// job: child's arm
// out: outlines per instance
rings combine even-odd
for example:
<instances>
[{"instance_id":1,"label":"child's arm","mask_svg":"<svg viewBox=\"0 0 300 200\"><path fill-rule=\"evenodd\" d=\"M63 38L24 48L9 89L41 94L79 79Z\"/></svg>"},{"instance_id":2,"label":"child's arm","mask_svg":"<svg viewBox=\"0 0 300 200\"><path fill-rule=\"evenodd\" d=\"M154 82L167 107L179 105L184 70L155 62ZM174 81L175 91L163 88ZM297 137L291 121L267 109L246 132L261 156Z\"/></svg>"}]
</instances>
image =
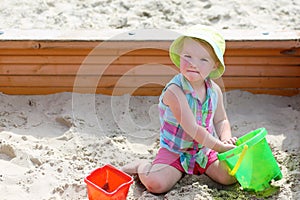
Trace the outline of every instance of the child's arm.
<instances>
[{"instance_id":1,"label":"child's arm","mask_svg":"<svg viewBox=\"0 0 300 200\"><path fill-rule=\"evenodd\" d=\"M214 123L215 129L221 141L228 143L235 144L236 139L234 136L232 139L231 129L230 125L224 106L223 100L223 96L222 92L220 88L217 84L213 83L213 86L216 91L217 91L218 97L218 102L216 110L214 117Z\"/></svg>"},{"instance_id":2,"label":"child's arm","mask_svg":"<svg viewBox=\"0 0 300 200\"><path fill-rule=\"evenodd\" d=\"M177 86L173 84L169 86L165 93L163 98L163 102L170 108L174 116L180 124L185 131L187 133L199 143L205 146L218 152L222 152L226 151L235 147L234 145L230 144L226 144L214 137L203 127L197 124L196 120L189 106L186 98L182 90Z\"/></svg>"}]
</instances>

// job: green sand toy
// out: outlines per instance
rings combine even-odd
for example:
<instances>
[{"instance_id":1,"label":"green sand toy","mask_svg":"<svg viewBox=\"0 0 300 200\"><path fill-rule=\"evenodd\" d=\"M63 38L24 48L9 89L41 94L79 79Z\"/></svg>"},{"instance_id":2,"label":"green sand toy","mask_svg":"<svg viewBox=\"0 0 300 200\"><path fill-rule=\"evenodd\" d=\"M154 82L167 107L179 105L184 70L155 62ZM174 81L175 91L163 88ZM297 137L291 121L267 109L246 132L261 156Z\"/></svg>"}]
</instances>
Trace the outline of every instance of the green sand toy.
<instances>
[{"instance_id":1,"label":"green sand toy","mask_svg":"<svg viewBox=\"0 0 300 200\"><path fill-rule=\"evenodd\" d=\"M278 165L267 142L265 137L267 134L266 128L259 128L239 138L236 143L237 147L226 152L218 154L218 159L221 161L225 161L229 169L229 174L236 177L243 189L247 190L258 191L262 191L270 187L270 181L274 179L275 180L279 180L282 178L282 174Z\"/></svg>"}]
</instances>

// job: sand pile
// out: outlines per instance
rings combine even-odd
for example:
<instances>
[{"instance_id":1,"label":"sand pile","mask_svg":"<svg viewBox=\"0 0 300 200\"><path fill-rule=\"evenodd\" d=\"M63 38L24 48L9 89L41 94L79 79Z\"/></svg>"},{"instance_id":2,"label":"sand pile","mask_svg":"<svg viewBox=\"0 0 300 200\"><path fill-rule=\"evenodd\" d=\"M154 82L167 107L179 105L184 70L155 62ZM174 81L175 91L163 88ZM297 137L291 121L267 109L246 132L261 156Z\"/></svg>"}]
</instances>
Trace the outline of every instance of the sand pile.
<instances>
[{"instance_id":1,"label":"sand pile","mask_svg":"<svg viewBox=\"0 0 300 200\"><path fill-rule=\"evenodd\" d=\"M0 100L0 123L3 130L0 135L0 157L1 167L0 181L1 185L0 190L1 194L5 194L4 199L71 199L86 199L86 190L83 178L94 169L107 163L120 167L131 160L140 159L153 159L159 147L158 136L159 124L156 117L159 113L156 109L158 98L154 97L132 97L127 95L119 97L113 97L101 95L73 95L69 93L60 93L60 94L36 96L10 96L2 94ZM283 199L287 197L293 199L299 198L299 136L300 96L288 97L261 95L255 95L240 91L232 91L225 94L227 112L230 118L232 128L234 136L240 136L256 128L265 127L268 131L267 139L281 168L284 178L274 183L279 189L272 199ZM187 176L178 183L173 190L166 194L155 196L149 193L136 181L129 191L129 199L176 199L180 198L189 199L202 199L243 197L248 198L253 197L254 194L241 191L237 185L230 187L224 187L213 182L204 176ZM80 107L72 108L72 100L83 102ZM90 99L95 101L96 110L90 106Z\"/></svg>"}]
</instances>

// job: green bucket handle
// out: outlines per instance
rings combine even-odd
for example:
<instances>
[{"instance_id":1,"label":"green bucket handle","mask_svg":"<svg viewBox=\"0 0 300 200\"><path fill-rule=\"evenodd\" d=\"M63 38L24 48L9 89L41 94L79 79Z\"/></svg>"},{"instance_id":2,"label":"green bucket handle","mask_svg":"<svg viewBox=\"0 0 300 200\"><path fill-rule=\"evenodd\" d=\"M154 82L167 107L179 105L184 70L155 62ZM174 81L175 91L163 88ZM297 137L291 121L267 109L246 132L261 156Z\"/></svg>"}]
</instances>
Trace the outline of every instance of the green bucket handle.
<instances>
[{"instance_id":1,"label":"green bucket handle","mask_svg":"<svg viewBox=\"0 0 300 200\"><path fill-rule=\"evenodd\" d=\"M236 164L232 170L229 170L229 174L232 176L234 176L239 168L243 159L248 148L248 145L244 145L243 149L239 158Z\"/></svg>"}]
</instances>

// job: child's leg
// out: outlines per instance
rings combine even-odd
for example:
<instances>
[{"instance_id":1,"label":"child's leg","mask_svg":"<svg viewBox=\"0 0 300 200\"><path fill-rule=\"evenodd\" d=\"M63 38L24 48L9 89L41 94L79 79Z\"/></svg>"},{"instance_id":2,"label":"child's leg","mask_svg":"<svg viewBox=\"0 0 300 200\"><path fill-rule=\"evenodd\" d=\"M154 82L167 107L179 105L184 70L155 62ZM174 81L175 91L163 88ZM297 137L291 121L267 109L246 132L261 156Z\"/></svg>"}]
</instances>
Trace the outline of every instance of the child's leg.
<instances>
[{"instance_id":1,"label":"child's leg","mask_svg":"<svg viewBox=\"0 0 300 200\"><path fill-rule=\"evenodd\" d=\"M138 174L139 178L143 184L150 192L155 193L163 193L168 191L179 181L182 176L182 173L177 169L169 165L163 164L155 164L153 165L149 162L145 161L141 160L143 161L136 161L123 167L122 170L127 173L132 174Z\"/></svg>"},{"instance_id":2,"label":"child's leg","mask_svg":"<svg viewBox=\"0 0 300 200\"><path fill-rule=\"evenodd\" d=\"M138 168L141 164L145 163L149 163L148 162L147 160L137 160L135 161L134 161L128 164L125 165L120 169L124 172L130 175L134 175L138 174Z\"/></svg>"},{"instance_id":3,"label":"child's leg","mask_svg":"<svg viewBox=\"0 0 300 200\"><path fill-rule=\"evenodd\" d=\"M163 164L156 164L152 165L151 163L144 163L142 166L141 164L138 170L139 172L138 174L141 181L150 192L155 193L163 193L168 191L181 179L182 175L182 173L177 169L169 165Z\"/></svg>"},{"instance_id":4,"label":"child's leg","mask_svg":"<svg viewBox=\"0 0 300 200\"><path fill-rule=\"evenodd\" d=\"M230 185L236 183L237 179L236 181L235 177L229 175L226 166L226 162L217 160L211 164L207 169L205 173L212 179L215 181L224 185Z\"/></svg>"}]
</instances>

